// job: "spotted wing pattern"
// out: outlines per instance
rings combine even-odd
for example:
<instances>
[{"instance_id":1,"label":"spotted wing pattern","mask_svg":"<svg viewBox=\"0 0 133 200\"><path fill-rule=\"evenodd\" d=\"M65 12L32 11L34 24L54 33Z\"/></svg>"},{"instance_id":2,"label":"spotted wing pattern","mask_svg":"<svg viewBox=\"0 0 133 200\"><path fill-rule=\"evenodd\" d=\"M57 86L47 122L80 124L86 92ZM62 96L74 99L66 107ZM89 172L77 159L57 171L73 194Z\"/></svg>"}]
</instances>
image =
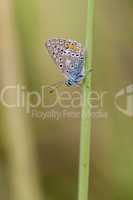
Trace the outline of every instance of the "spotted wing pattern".
<instances>
[{"instance_id":1,"label":"spotted wing pattern","mask_svg":"<svg viewBox=\"0 0 133 200\"><path fill-rule=\"evenodd\" d=\"M53 39L49 39L45 44L46 48L47 48L50 55L54 61L60 71L67 77L73 76L75 74L76 77L76 73L80 73L80 71L83 71L85 56L85 49L83 48L82 47L80 43L74 40L69 39L69 40L54 38Z\"/></svg>"}]
</instances>

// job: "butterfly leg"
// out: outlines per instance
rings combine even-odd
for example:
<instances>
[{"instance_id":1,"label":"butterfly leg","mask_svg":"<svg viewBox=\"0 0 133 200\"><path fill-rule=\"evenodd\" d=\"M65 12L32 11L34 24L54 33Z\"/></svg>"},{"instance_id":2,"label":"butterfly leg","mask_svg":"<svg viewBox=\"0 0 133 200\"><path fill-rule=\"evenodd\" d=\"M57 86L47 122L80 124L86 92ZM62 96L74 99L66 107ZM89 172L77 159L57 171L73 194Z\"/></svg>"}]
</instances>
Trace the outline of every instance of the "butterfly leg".
<instances>
[{"instance_id":1,"label":"butterfly leg","mask_svg":"<svg viewBox=\"0 0 133 200\"><path fill-rule=\"evenodd\" d=\"M84 80L86 77L89 73L95 71L93 70L95 69L92 68L88 69L85 73L85 75Z\"/></svg>"},{"instance_id":2,"label":"butterfly leg","mask_svg":"<svg viewBox=\"0 0 133 200\"><path fill-rule=\"evenodd\" d=\"M91 69L87 70L84 77L83 81L84 83L86 78L90 72L94 72L93 71L92 67ZM86 87L89 89L89 86Z\"/></svg>"}]
</instances>

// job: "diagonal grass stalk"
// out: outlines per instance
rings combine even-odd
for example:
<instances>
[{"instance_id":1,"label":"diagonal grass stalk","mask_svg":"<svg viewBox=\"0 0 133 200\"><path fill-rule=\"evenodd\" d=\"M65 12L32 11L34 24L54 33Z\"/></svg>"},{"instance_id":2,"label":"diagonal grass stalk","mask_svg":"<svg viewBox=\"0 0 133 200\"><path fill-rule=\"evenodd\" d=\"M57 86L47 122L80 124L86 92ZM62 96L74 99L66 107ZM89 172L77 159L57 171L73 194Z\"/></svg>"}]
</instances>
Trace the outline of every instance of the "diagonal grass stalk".
<instances>
[{"instance_id":1,"label":"diagonal grass stalk","mask_svg":"<svg viewBox=\"0 0 133 200\"><path fill-rule=\"evenodd\" d=\"M90 146L91 126L91 108L90 104L91 104L90 100L91 90L91 74L90 72L88 77L87 75L83 84L83 103L81 117L81 127L80 146L80 152L79 171L79 181L78 196L78 200L88 200L89 179L89 171L90 151ZM87 52L86 57L85 67L85 71L87 71L92 68L92 60L93 52L92 48L93 36L93 24L94 0L88 0L87 14L86 31L86 39L85 44Z\"/></svg>"}]
</instances>

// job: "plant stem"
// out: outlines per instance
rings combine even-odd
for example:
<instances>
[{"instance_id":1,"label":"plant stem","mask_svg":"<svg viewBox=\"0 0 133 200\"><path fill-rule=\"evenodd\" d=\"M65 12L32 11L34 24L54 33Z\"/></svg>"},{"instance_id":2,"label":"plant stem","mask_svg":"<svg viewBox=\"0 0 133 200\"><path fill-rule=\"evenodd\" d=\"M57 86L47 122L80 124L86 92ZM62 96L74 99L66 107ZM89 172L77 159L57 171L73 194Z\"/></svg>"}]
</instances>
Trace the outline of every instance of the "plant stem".
<instances>
[{"instance_id":1,"label":"plant stem","mask_svg":"<svg viewBox=\"0 0 133 200\"><path fill-rule=\"evenodd\" d=\"M89 177L89 171L90 151L90 146L91 126L91 104L90 100L91 90L91 72L88 77L88 75L87 75L84 82L83 87L83 104L81 118L81 124L80 153L79 173L79 181L78 200L88 200ZM86 39L85 43L87 52L85 64L85 71L87 71L92 68L92 58L93 54L92 50L93 34L93 18L94 4L94 0L88 0L87 16L86 29Z\"/></svg>"}]
</instances>

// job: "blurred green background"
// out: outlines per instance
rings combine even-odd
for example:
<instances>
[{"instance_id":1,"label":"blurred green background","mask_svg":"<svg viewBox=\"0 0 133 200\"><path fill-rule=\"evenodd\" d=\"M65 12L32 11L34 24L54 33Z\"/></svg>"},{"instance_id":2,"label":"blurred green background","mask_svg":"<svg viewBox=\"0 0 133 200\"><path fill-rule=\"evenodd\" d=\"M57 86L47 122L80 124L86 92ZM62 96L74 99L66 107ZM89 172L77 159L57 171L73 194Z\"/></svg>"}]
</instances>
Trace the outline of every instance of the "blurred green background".
<instances>
[{"instance_id":1,"label":"blurred green background","mask_svg":"<svg viewBox=\"0 0 133 200\"><path fill-rule=\"evenodd\" d=\"M126 91L127 86L133 85L133 28L132 24L133 14L133 1L129 0L95 0L95 7L94 37L93 78L93 90L100 94L104 91L108 93L104 96L103 107L98 108L94 108L94 116L92 122L91 160L90 193L91 200L133 200L133 125L133 98L129 91ZM1 100L0 105L0 179L0 199L5 200L40 200L44 199L49 200L77 200L78 170L79 149L80 133L80 117L66 118L61 117L59 120L50 118L44 119L37 117L32 117L31 113L27 114L24 107L14 108L8 108L3 105ZM48 85L64 79L48 55L47 50L43 47L44 41L51 37L72 38L79 41L84 45L85 37L85 30L87 6L87 0L54 0L56 1L46 0L1 0L0 5L0 92L2 93L4 87L18 84L26 86L26 91L36 91L40 93L40 89L42 85ZM10 93L6 94L6 99L10 102L14 102L16 99L15 89ZM60 92L65 90L71 93L75 91L83 92L81 88L70 88L61 87ZM115 106L115 96L122 88L124 92L119 98L118 105L121 109ZM45 97L47 102L51 102L54 98L54 94L50 94L47 92ZM36 110L43 112L49 111L50 109L39 106ZM54 108L55 111L61 112L62 108L57 104ZM128 102L128 96L131 96L129 110L127 110ZM80 112L80 107L69 111ZM99 118L97 111L101 113ZM30 100L34 102L34 98ZM124 113L122 109L126 110Z\"/></svg>"}]
</instances>

